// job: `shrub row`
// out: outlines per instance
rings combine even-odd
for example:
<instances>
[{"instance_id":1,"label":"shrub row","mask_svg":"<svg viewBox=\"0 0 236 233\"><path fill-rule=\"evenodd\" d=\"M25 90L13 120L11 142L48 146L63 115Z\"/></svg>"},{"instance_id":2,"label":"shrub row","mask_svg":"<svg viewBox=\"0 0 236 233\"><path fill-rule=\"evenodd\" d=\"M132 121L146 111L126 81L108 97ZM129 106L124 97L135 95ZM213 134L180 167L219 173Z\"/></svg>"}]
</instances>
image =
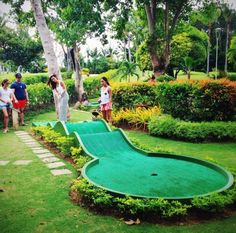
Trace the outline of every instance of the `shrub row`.
<instances>
[{"instance_id":1,"label":"shrub row","mask_svg":"<svg viewBox=\"0 0 236 233\"><path fill-rule=\"evenodd\" d=\"M30 74L24 73L26 74L22 74L23 79L22 81L27 85L29 85L39 83L45 83L47 82L49 77L48 78L48 73L40 73ZM63 79L71 79L72 75L72 72L65 72L61 73ZM11 78L8 79L12 82L16 81L13 73ZM1 83L3 79L5 79L3 75L0 80Z\"/></svg>"},{"instance_id":2,"label":"shrub row","mask_svg":"<svg viewBox=\"0 0 236 233\"><path fill-rule=\"evenodd\" d=\"M157 86L156 91L157 97L160 105L163 112L171 115L175 118L179 118L184 120L199 121L225 120L229 120L233 118L235 114L236 100L236 83L225 80L221 80L219 81L203 81L195 83L181 83L177 82L161 84Z\"/></svg>"},{"instance_id":3,"label":"shrub row","mask_svg":"<svg viewBox=\"0 0 236 233\"><path fill-rule=\"evenodd\" d=\"M172 115L175 118L179 118L185 120L197 121L230 120L234 118L236 107L236 83L226 80L222 80L218 81L183 82L166 82L155 85L147 83L121 83L113 86L113 104L116 109L127 108L134 108L140 105L149 106L155 106L159 105L164 113Z\"/></svg>"},{"instance_id":4,"label":"shrub row","mask_svg":"<svg viewBox=\"0 0 236 233\"><path fill-rule=\"evenodd\" d=\"M113 104L116 109L127 108L134 108L140 106L157 106L158 104L158 99L156 94L155 91L156 86L152 84L148 83L141 82L137 82L135 83L123 83L115 84L112 89L113 95Z\"/></svg>"},{"instance_id":5,"label":"shrub row","mask_svg":"<svg viewBox=\"0 0 236 233\"><path fill-rule=\"evenodd\" d=\"M110 82L115 76L117 71L115 70L110 70L106 72L105 72L95 76L96 77L89 77L84 80L84 88L87 93L88 97L91 98L95 98L99 96L100 94L101 83L101 79L104 75Z\"/></svg>"},{"instance_id":6,"label":"shrub row","mask_svg":"<svg viewBox=\"0 0 236 233\"><path fill-rule=\"evenodd\" d=\"M236 122L216 122L218 121L210 122L189 122L176 119L166 115L160 116L153 116L149 122L148 128L151 135L171 138L195 142L208 141L236 141Z\"/></svg>"},{"instance_id":7,"label":"shrub row","mask_svg":"<svg viewBox=\"0 0 236 233\"><path fill-rule=\"evenodd\" d=\"M112 119L113 117L113 123L118 126L123 125L121 126L127 125L131 127L144 129L148 129L147 128L148 123L152 116L159 115L161 114L160 109L159 107L155 106L156 107L148 108L144 108L140 107L133 109L122 109L114 113Z\"/></svg>"},{"instance_id":8,"label":"shrub row","mask_svg":"<svg viewBox=\"0 0 236 233\"><path fill-rule=\"evenodd\" d=\"M214 193L208 196L204 197L196 197L191 200L187 201L167 200L160 198L153 199L141 198L135 198L128 196L123 197L112 195L107 191L97 187L91 184L86 180L82 178L78 178L76 181L75 179L71 188L72 192L77 192L80 201L87 206L92 207L100 211L105 212L113 209L115 213L136 216L140 217L146 220L157 220L161 218L171 218L182 217L187 215L191 215L195 211L202 213L223 213L226 207L228 207L236 202L236 187L235 183L231 189L226 191L223 193Z\"/></svg>"}]
</instances>

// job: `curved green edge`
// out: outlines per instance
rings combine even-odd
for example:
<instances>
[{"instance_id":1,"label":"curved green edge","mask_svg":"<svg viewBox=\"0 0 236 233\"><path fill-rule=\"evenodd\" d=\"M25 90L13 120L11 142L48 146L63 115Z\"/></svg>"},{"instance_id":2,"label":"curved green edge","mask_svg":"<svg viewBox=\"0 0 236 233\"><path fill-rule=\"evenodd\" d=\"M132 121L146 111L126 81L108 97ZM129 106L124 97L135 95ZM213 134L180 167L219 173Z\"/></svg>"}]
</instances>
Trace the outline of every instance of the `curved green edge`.
<instances>
[{"instance_id":1,"label":"curved green edge","mask_svg":"<svg viewBox=\"0 0 236 233\"><path fill-rule=\"evenodd\" d=\"M207 196L214 193L218 193L223 191L231 187L234 182L233 175L222 167L216 164L206 161L194 158L189 156L169 154L165 153L157 153L145 151L138 148L133 145L126 135L123 130L119 128L114 131L120 131L124 139L133 149L146 155L146 156L150 156L172 158L194 162L208 167L213 168L219 172L227 178L228 178L228 182L225 186L220 189L202 195L198 195L183 197L155 197L158 198L173 200L181 199L183 200L187 199L191 199L195 197L202 197ZM128 193L125 193L110 189L100 185L90 180L90 179L86 174L87 169L92 166L99 163L99 158L98 158L89 152L83 143L78 133L76 132L69 133L66 126L64 122L59 121L54 125L49 123L46 125L51 127L57 132L65 136L69 136L74 138L76 146L81 146L85 153L93 159L85 164L82 169L81 173L83 177L87 179L90 183L94 185L110 192L123 195L127 195L135 197L148 198L154 198L149 196L136 195ZM106 127L109 132L112 131L109 125L103 119L99 119ZM38 126L41 122L32 123L32 126Z\"/></svg>"}]
</instances>

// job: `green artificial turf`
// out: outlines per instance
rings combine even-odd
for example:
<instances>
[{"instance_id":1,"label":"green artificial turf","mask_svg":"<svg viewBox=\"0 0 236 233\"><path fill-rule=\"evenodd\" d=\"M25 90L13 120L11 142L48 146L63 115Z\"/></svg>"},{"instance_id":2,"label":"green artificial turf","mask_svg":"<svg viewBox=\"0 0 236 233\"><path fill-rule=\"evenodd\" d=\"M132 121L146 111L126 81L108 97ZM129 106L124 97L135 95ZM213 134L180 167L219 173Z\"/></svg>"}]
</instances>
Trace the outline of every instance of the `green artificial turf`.
<instances>
[{"instance_id":1,"label":"green artificial turf","mask_svg":"<svg viewBox=\"0 0 236 233\"><path fill-rule=\"evenodd\" d=\"M0 160L7 160L11 161L7 166L0 166L0 188L5 190L0 193L0 229L1 233L33 233L37 232L56 233L105 233L109 232L118 233L209 233L216 233L220 232L229 233L235 233L236 225L236 214L224 219L208 220L198 224L189 224L173 225L173 223L166 225L151 224L141 222L142 225L128 226L120 219L110 216L104 216L89 211L83 207L74 205L69 199L68 194L71 180L77 176L76 172L71 165L65 162L67 166L74 173L71 175L59 176L53 177L44 163L34 155L30 149L22 143L12 130L7 135L0 133ZM222 165L235 167L236 163L236 144L196 144L163 139L151 137L147 134L136 132L128 132L129 136L152 150L167 150L180 154L203 158L210 157L219 161ZM72 120L79 120L90 119L90 113L83 113L76 111L72 111ZM40 115L35 117L34 121L47 120L55 120L55 112ZM33 160L32 163L26 166L14 166L12 162L21 159Z\"/></svg>"}]
</instances>

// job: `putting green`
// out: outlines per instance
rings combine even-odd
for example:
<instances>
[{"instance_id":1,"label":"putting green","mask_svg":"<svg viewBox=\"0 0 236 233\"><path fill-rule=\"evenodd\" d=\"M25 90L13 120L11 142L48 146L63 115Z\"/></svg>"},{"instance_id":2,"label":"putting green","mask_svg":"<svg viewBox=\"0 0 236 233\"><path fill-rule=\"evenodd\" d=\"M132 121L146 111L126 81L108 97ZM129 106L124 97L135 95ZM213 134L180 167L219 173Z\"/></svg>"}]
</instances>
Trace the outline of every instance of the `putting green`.
<instances>
[{"instance_id":1,"label":"putting green","mask_svg":"<svg viewBox=\"0 0 236 233\"><path fill-rule=\"evenodd\" d=\"M140 150L133 146L127 138L122 130L119 129L111 131L108 125L103 121L95 121L93 122L67 123L66 124L59 122L53 125L54 130L63 134L73 136L76 140L83 148L87 154L94 158L94 159L85 165L82 171L82 175L92 183L97 186L101 187L112 192L122 194L140 197L175 199L185 199L192 198L196 196L204 196L214 192L220 192L230 187L233 182L233 178L231 174L219 166L205 161L196 159L191 157L157 153L151 153Z\"/></svg>"}]
</instances>

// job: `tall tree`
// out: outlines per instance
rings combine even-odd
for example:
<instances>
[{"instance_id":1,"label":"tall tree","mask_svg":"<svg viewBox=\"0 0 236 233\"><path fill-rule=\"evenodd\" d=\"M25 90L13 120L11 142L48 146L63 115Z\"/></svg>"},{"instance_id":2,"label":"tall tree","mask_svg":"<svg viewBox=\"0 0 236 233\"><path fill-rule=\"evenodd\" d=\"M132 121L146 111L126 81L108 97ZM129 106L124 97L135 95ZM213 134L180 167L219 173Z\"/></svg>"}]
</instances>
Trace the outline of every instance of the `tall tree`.
<instances>
[{"instance_id":1,"label":"tall tree","mask_svg":"<svg viewBox=\"0 0 236 233\"><path fill-rule=\"evenodd\" d=\"M165 72L170 60L170 43L171 39L174 34L178 21L182 18L188 14L192 6L195 2L195 0L163 0L159 1L153 0L136 0L135 2L136 8L144 13L146 17L144 21L149 33L148 37L146 41L154 73L157 76ZM117 15L117 22L120 18L124 18L124 14L119 18L120 11L127 12L134 8L134 5L132 1L112 0L114 1L110 1L110 8L113 13Z\"/></svg>"},{"instance_id":2,"label":"tall tree","mask_svg":"<svg viewBox=\"0 0 236 233\"><path fill-rule=\"evenodd\" d=\"M83 0L70 0L66 1L54 0L56 1L50 2L51 8L52 6L56 13L54 17L54 21L52 18L50 25L52 29L56 34L58 39L61 43L65 44L69 47L73 47L74 67L76 72L75 81L75 86L78 93L78 100L81 101L82 95L84 91L83 86L83 80L81 75L80 56L80 48L81 46L89 36L95 35L101 35L105 28L102 16L101 2L96 0L89 0L91 1Z\"/></svg>"},{"instance_id":3,"label":"tall tree","mask_svg":"<svg viewBox=\"0 0 236 233\"><path fill-rule=\"evenodd\" d=\"M208 28L207 32L208 34L208 40L207 59L207 75L209 75L210 65L210 58L211 42L212 27L213 23L215 23L221 14L221 10L220 9L214 1L210 0L205 0L201 9L200 9L193 14L193 20L202 22L205 26L206 24Z\"/></svg>"},{"instance_id":4,"label":"tall tree","mask_svg":"<svg viewBox=\"0 0 236 233\"><path fill-rule=\"evenodd\" d=\"M45 58L48 66L48 71L49 75L54 74L56 74L61 80L61 77L59 67L57 62L57 58L55 53L53 44L53 40L50 34L42 8L41 1L42 0L30 0L30 1L34 15L34 16L39 34L41 39L44 51Z\"/></svg>"}]
</instances>

